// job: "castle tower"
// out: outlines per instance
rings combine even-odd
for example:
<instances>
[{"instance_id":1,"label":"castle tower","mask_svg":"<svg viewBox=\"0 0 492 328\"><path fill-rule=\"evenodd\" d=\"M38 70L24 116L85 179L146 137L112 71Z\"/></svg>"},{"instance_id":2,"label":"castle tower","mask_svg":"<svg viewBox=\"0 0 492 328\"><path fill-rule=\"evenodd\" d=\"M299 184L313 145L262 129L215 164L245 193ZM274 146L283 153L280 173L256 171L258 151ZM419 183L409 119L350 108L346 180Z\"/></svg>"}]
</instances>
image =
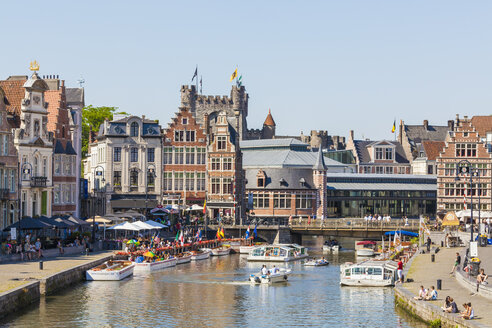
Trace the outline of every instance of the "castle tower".
<instances>
[{"instance_id":1,"label":"castle tower","mask_svg":"<svg viewBox=\"0 0 492 328\"><path fill-rule=\"evenodd\" d=\"M326 218L327 210L327 193L326 186L327 182L326 169L324 158L321 148L319 148L316 161L313 167L313 185L317 188L316 211L316 215L318 219L322 219Z\"/></svg>"},{"instance_id":2,"label":"castle tower","mask_svg":"<svg viewBox=\"0 0 492 328\"><path fill-rule=\"evenodd\" d=\"M270 108L267 116L264 122L262 132L262 139L272 139L275 137L275 133L276 125L274 120L271 114Z\"/></svg>"}]
</instances>

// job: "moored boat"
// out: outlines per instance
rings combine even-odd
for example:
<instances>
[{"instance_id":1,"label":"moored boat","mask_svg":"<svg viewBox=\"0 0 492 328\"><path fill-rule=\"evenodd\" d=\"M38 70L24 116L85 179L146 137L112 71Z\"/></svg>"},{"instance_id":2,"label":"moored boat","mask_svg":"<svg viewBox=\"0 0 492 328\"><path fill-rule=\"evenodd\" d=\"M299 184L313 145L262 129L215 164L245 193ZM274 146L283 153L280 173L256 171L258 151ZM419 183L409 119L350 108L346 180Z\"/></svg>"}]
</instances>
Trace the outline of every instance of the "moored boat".
<instances>
[{"instance_id":1,"label":"moored boat","mask_svg":"<svg viewBox=\"0 0 492 328\"><path fill-rule=\"evenodd\" d=\"M86 280L90 280L113 281L121 280L133 274L135 265L132 261L114 260L109 260L98 266L86 271Z\"/></svg>"},{"instance_id":2,"label":"moored boat","mask_svg":"<svg viewBox=\"0 0 492 328\"><path fill-rule=\"evenodd\" d=\"M304 266L324 266L329 265L329 262L327 260L323 259L313 259L304 263Z\"/></svg>"},{"instance_id":3,"label":"moored boat","mask_svg":"<svg viewBox=\"0 0 492 328\"><path fill-rule=\"evenodd\" d=\"M257 246L251 245L247 246L240 246L239 251L240 254L248 254Z\"/></svg>"},{"instance_id":4,"label":"moored boat","mask_svg":"<svg viewBox=\"0 0 492 328\"><path fill-rule=\"evenodd\" d=\"M162 260L158 260L154 262L147 262L135 263L135 267L134 271L137 272L152 272L160 270L169 267L176 266L177 262L177 258L170 258L168 259Z\"/></svg>"},{"instance_id":5,"label":"moored boat","mask_svg":"<svg viewBox=\"0 0 492 328\"><path fill-rule=\"evenodd\" d=\"M251 261L262 261L285 262L292 261L301 259L306 258L309 256L306 248L302 246L295 244L276 244L272 245L257 246L253 249L246 260Z\"/></svg>"},{"instance_id":6,"label":"moored boat","mask_svg":"<svg viewBox=\"0 0 492 328\"><path fill-rule=\"evenodd\" d=\"M356 255L359 256L370 257L375 255L375 248L376 242L372 241L358 241L360 242L356 242Z\"/></svg>"},{"instance_id":7,"label":"moored boat","mask_svg":"<svg viewBox=\"0 0 492 328\"><path fill-rule=\"evenodd\" d=\"M390 260L368 260L370 259L357 263L346 263L340 267L340 284L344 286L355 286L378 287L393 286L396 280L397 263Z\"/></svg>"},{"instance_id":8,"label":"moored boat","mask_svg":"<svg viewBox=\"0 0 492 328\"><path fill-rule=\"evenodd\" d=\"M268 284L281 282L285 282L288 280L288 276L291 274L291 270L289 269L280 268L280 269L273 270L269 270L269 273L265 275L260 273L261 274L254 275L256 274L251 274L249 278L250 283L261 284Z\"/></svg>"},{"instance_id":9,"label":"moored boat","mask_svg":"<svg viewBox=\"0 0 492 328\"><path fill-rule=\"evenodd\" d=\"M182 264L186 263L191 262L192 256L193 255L189 252L185 252L187 253L184 253L176 255L177 260L177 264Z\"/></svg>"},{"instance_id":10,"label":"moored boat","mask_svg":"<svg viewBox=\"0 0 492 328\"><path fill-rule=\"evenodd\" d=\"M193 261L208 259L210 257L211 251L207 250L202 250L198 251L192 251L191 254L192 254L191 259Z\"/></svg>"},{"instance_id":11,"label":"moored boat","mask_svg":"<svg viewBox=\"0 0 492 328\"><path fill-rule=\"evenodd\" d=\"M218 248L213 248L211 251L213 256L220 256L229 255L230 253L230 248L224 247L216 247Z\"/></svg>"}]
</instances>

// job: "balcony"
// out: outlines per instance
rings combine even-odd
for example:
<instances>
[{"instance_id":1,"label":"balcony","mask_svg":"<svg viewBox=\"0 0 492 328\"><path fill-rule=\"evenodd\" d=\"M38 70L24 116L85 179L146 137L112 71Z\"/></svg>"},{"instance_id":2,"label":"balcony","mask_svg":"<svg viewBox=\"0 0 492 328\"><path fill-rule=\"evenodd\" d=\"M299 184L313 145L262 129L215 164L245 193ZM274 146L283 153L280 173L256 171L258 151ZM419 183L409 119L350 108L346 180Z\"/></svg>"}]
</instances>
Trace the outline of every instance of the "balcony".
<instances>
[{"instance_id":1,"label":"balcony","mask_svg":"<svg viewBox=\"0 0 492 328\"><path fill-rule=\"evenodd\" d=\"M30 186L32 187L39 188L43 188L47 186L47 177L31 177Z\"/></svg>"},{"instance_id":2,"label":"balcony","mask_svg":"<svg viewBox=\"0 0 492 328\"><path fill-rule=\"evenodd\" d=\"M10 190L6 188L0 188L0 200L8 200L9 198Z\"/></svg>"}]
</instances>

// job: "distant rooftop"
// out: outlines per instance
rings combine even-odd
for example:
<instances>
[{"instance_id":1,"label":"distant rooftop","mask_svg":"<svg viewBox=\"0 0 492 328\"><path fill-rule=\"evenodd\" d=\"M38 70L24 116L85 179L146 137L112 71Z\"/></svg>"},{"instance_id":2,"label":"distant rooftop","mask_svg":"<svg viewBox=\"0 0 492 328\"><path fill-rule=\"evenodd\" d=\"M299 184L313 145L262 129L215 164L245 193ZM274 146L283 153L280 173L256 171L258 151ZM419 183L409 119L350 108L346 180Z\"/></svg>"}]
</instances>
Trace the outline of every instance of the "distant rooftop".
<instances>
[{"instance_id":1,"label":"distant rooftop","mask_svg":"<svg viewBox=\"0 0 492 328\"><path fill-rule=\"evenodd\" d=\"M241 149L246 150L250 149L271 148L291 148L289 149L298 148L302 148L307 151L308 144L302 142L296 139L292 138L286 138L284 139L271 139L249 140L244 140L240 141L240 145Z\"/></svg>"}]
</instances>

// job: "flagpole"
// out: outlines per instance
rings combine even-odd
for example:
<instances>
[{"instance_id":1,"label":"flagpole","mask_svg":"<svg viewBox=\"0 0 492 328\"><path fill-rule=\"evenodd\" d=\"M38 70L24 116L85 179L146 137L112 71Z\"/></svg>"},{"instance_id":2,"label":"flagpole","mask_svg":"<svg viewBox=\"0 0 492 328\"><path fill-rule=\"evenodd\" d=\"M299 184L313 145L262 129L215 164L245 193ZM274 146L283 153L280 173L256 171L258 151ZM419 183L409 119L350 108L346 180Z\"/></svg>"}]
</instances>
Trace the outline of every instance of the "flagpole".
<instances>
[{"instance_id":1,"label":"flagpole","mask_svg":"<svg viewBox=\"0 0 492 328\"><path fill-rule=\"evenodd\" d=\"M198 92L198 74L196 77L196 92ZM197 69L197 65L196 68L196 72L198 72Z\"/></svg>"}]
</instances>

